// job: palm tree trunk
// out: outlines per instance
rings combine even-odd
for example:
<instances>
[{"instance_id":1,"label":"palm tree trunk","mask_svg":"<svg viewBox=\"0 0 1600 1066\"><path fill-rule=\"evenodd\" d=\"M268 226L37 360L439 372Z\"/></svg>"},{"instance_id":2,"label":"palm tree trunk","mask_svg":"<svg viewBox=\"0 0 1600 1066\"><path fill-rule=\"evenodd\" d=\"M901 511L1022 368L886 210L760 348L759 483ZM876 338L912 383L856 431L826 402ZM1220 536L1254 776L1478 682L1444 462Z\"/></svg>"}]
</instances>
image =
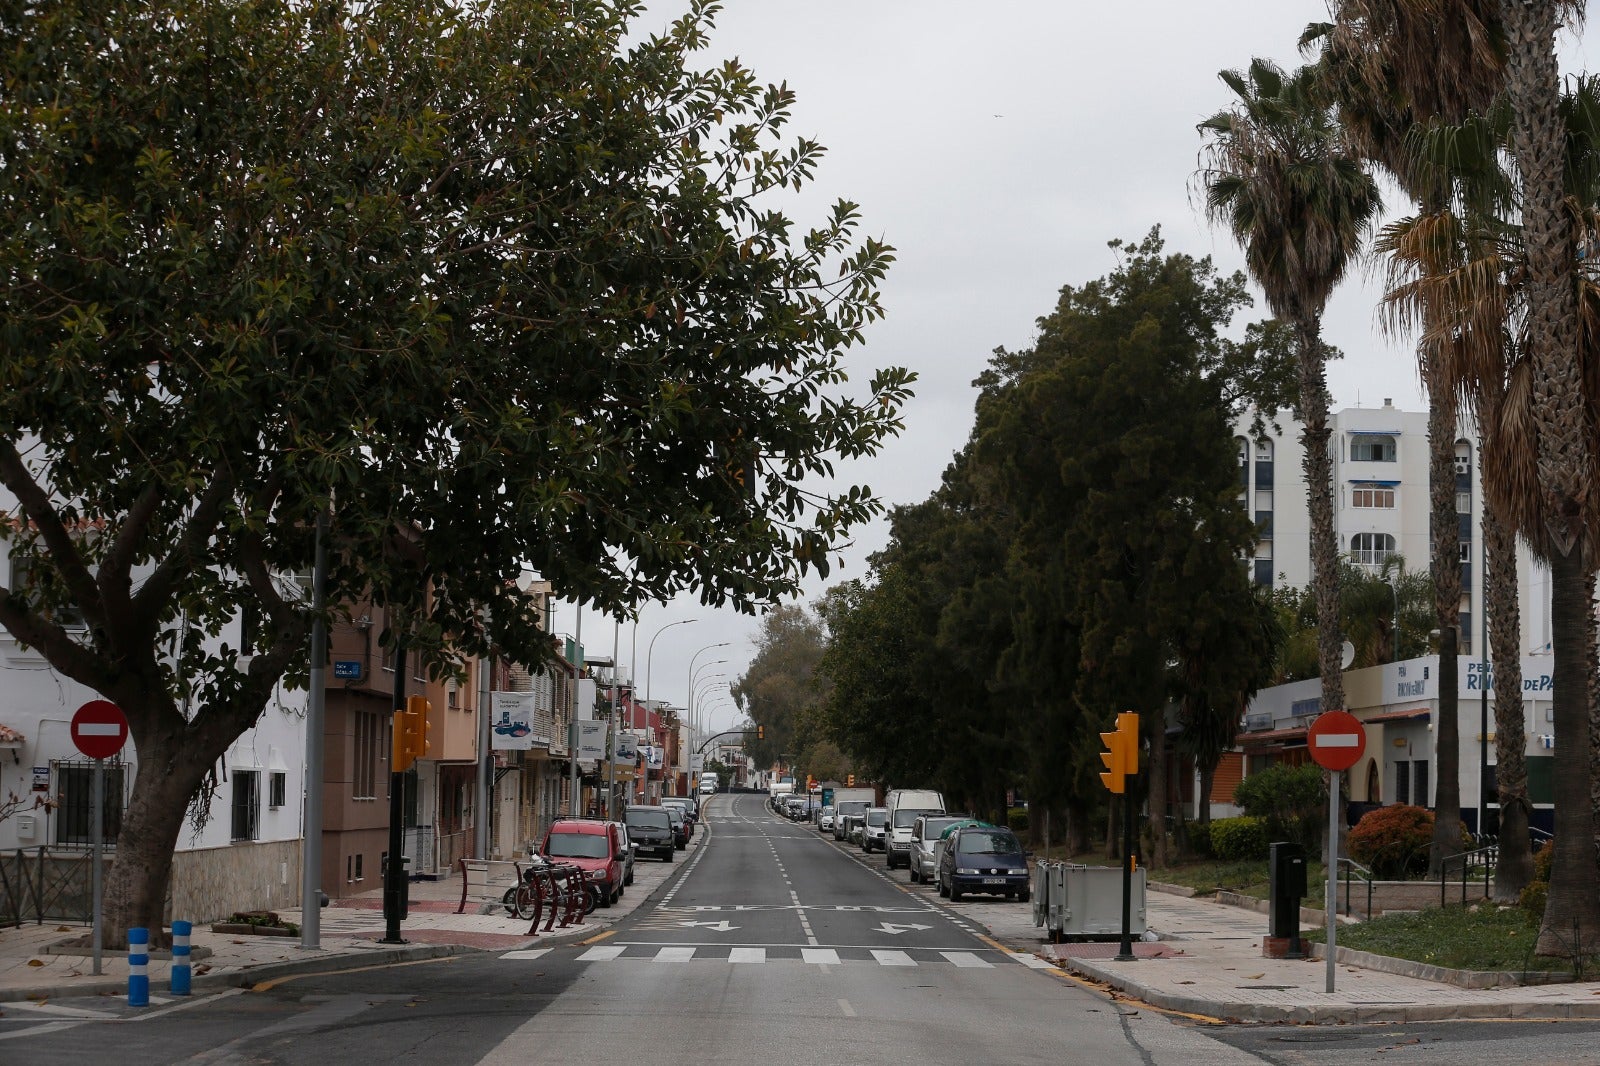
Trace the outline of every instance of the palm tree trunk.
<instances>
[{"instance_id":1,"label":"palm tree trunk","mask_svg":"<svg viewBox=\"0 0 1600 1066\"><path fill-rule=\"evenodd\" d=\"M1316 315L1303 315L1296 324L1299 368L1299 397L1303 427L1301 437L1303 452L1302 467L1305 480L1310 521L1310 549L1313 589L1317 615L1317 635L1322 711L1344 709L1341 660L1342 646L1339 611L1339 549L1334 530L1332 492L1332 463L1329 445L1329 401L1326 385L1324 349L1320 340L1320 321Z\"/></svg>"},{"instance_id":2,"label":"palm tree trunk","mask_svg":"<svg viewBox=\"0 0 1600 1066\"><path fill-rule=\"evenodd\" d=\"M1531 807L1528 801L1525 716L1521 692L1521 632L1515 536L1486 498L1483 525L1486 558L1485 607L1491 632L1497 801L1500 813L1498 832L1499 850L1494 882L1495 898L1503 902L1513 902L1532 879L1533 869L1529 827Z\"/></svg>"},{"instance_id":3,"label":"palm tree trunk","mask_svg":"<svg viewBox=\"0 0 1600 1066\"><path fill-rule=\"evenodd\" d=\"M1436 754L1436 796L1434 829L1429 851L1429 877L1437 877L1444 857L1461 852L1459 706L1458 680L1459 610L1461 594L1460 545L1455 489L1455 445L1458 401L1452 388L1442 381L1438 357L1423 357L1430 401L1429 419L1431 562L1436 623L1440 632L1438 676L1439 712L1435 730Z\"/></svg>"}]
</instances>

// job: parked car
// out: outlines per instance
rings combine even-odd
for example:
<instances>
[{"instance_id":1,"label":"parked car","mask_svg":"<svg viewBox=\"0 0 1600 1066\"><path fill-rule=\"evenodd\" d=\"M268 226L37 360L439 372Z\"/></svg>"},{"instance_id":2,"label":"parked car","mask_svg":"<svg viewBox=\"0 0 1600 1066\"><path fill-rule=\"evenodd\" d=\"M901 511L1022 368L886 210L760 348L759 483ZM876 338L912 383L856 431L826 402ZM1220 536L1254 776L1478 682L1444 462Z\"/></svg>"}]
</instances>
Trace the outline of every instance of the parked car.
<instances>
[{"instance_id":1,"label":"parked car","mask_svg":"<svg viewBox=\"0 0 1600 1066\"><path fill-rule=\"evenodd\" d=\"M860 841L860 847L865 852L885 849L885 844L888 813L886 808L874 807L865 812L863 828Z\"/></svg>"},{"instance_id":2,"label":"parked car","mask_svg":"<svg viewBox=\"0 0 1600 1066\"><path fill-rule=\"evenodd\" d=\"M660 806L631 805L626 808L624 815L629 839L640 852L648 852L668 863L674 860L676 847L672 825L667 811Z\"/></svg>"},{"instance_id":3,"label":"parked car","mask_svg":"<svg viewBox=\"0 0 1600 1066\"><path fill-rule=\"evenodd\" d=\"M562 819L552 823L539 850L550 861L572 863L583 870L586 885L594 892L599 906L608 907L622 895L628 844L626 837L613 822L583 819Z\"/></svg>"},{"instance_id":4,"label":"parked car","mask_svg":"<svg viewBox=\"0 0 1600 1066\"><path fill-rule=\"evenodd\" d=\"M623 867L623 877L622 884L624 888L632 885L635 877L635 864L637 852L637 848L632 841L625 822L612 822L624 844L625 857Z\"/></svg>"},{"instance_id":5,"label":"parked car","mask_svg":"<svg viewBox=\"0 0 1600 1066\"><path fill-rule=\"evenodd\" d=\"M910 842L910 830L918 813L943 814L947 809L943 796L939 791L923 789L893 789L886 794L885 807L888 811L890 829L886 859L887 865L891 868L908 862ZM897 835L892 831L897 828L901 831Z\"/></svg>"},{"instance_id":6,"label":"parked car","mask_svg":"<svg viewBox=\"0 0 1600 1066\"><path fill-rule=\"evenodd\" d=\"M848 819L854 814L862 814L873 805L870 801L847 800L836 803L835 808L834 837L836 841L844 841L849 840L849 830Z\"/></svg>"},{"instance_id":7,"label":"parked car","mask_svg":"<svg viewBox=\"0 0 1600 1066\"><path fill-rule=\"evenodd\" d=\"M968 892L995 894L1027 902L1031 895L1027 860L1021 843L1010 829L993 826L968 826L956 829L944 838L939 858L938 891L955 902Z\"/></svg>"},{"instance_id":8,"label":"parked car","mask_svg":"<svg viewBox=\"0 0 1600 1066\"><path fill-rule=\"evenodd\" d=\"M817 824L819 832L832 832L835 810L834 805L827 805L821 808L817 820Z\"/></svg>"},{"instance_id":9,"label":"parked car","mask_svg":"<svg viewBox=\"0 0 1600 1066\"><path fill-rule=\"evenodd\" d=\"M682 808L664 803L660 806L667 814L671 822L674 838L674 845L677 850L682 850L686 848L690 838L690 826Z\"/></svg>"},{"instance_id":10,"label":"parked car","mask_svg":"<svg viewBox=\"0 0 1600 1066\"><path fill-rule=\"evenodd\" d=\"M661 806L675 808L683 815L686 825L687 837L692 838L697 820L692 810L684 801L683 797L666 797L661 800Z\"/></svg>"},{"instance_id":11,"label":"parked car","mask_svg":"<svg viewBox=\"0 0 1600 1066\"><path fill-rule=\"evenodd\" d=\"M958 816L922 815L913 824L911 845L908 864L909 878L912 882L932 881L937 873L937 854L942 833L945 829L962 821Z\"/></svg>"},{"instance_id":12,"label":"parked car","mask_svg":"<svg viewBox=\"0 0 1600 1066\"><path fill-rule=\"evenodd\" d=\"M860 845L865 827L866 810L862 810L846 816L846 843Z\"/></svg>"}]
</instances>

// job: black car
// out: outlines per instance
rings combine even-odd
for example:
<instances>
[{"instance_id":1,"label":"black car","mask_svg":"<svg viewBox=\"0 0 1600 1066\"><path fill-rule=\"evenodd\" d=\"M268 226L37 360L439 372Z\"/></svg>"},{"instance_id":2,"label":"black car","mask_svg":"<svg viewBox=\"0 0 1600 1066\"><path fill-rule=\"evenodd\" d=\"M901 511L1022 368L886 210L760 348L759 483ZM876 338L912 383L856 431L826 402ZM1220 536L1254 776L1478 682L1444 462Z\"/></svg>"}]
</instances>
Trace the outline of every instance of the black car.
<instances>
[{"instance_id":1,"label":"black car","mask_svg":"<svg viewBox=\"0 0 1600 1066\"><path fill-rule=\"evenodd\" d=\"M690 825L682 808L675 806L662 805L660 809L666 812L670 820L674 838L675 847L680 850L686 848L690 838Z\"/></svg>"},{"instance_id":2,"label":"black car","mask_svg":"<svg viewBox=\"0 0 1600 1066\"><path fill-rule=\"evenodd\" d=\"M628 806L624 818L630 843L634 845L640 853L648 852L667 862L674 861L676 846L674 830L667 809L655 806Z\"/></svg>"},{"instance_id":3,"label":"black car","mask_svg":"<svg viewBox=\"0 0 1600 1066\"><path fill-rule=\"evenodd\" d=\"M688 837L692 838L698 819L694 808L681 797L667 797L660 800L661 806L675 808L682 814L686 822Z\"/></svg>"},{"instance_id":4,"label":"black car","mask_svg":"<svg viewBox=\"0 0 1600 1066\"><path fill-rule=\"evenodd\" d=\"M1022 845L1010 828L969 826L952 831L940 847L937 885L939 894L958 901L967 892L997 894L1027 902L1031 896L1028 866Z\"/></svg>"}]
</instances>

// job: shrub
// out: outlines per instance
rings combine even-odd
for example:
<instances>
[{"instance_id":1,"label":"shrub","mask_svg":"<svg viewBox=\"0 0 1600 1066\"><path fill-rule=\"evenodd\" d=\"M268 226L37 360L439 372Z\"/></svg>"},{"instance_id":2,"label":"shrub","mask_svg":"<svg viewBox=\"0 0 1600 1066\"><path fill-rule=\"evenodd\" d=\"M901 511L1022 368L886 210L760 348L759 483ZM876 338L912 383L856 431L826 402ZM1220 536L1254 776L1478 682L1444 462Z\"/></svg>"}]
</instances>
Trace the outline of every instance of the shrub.
<instances>
[{"instance_id":1,"label":"shrub","mask_svg":"<svg viewBox=\"0 0 1600 1066\"><path fill-rule=\"evenodd\" d=\"M1296 766L1277 764L1243 779L1235 788L1234 799L1246 815L1266 820L1269 837L1274 840L1285 840L1300 843L1310 850L1320 843L1324 823L1328 788L1323 772L1318 766L1309 763Z\"/></svg>"},{"instance_id":2,"label":"shrub","mask_svg":"<svg viewBox=\"0 0 1600 1066\"><path fill-rule=\"evenodd\" d=\"M1523 888L1518 899L1518 905L1533 921L1542 923L1545 912L1549 888L1548 881L1535 880Z\"/></svg>"},{"instance_id":3,"label":"shrub","mask_svg":"<svg viewBox=\"0 0 1600 1066\"><path fill-rule=\"evenodd\" d=\"M1544 843L1533 855L1533 882L1542 883L1548 885L1551 875L1551 871L1554 855L1554 843L1553 839Z\"/></svg>"},{"instance_id":4,"label":"shrub","mask_svg":"<svg viewBox=\"0 0 1600 1066\"><path fill-rule=\"evenodd\" d=\"M1405 805L1392 805L1369 810L1349 833L1348 846L1351 857L1371 868L1377 877L1389 879L1398 879L1426 871L1434 824L1433 813L1421 807Z\"/></svg>"},{"instance_id":5,"label":"shrub","mask_svg":"<svg viewBox=\"0 0 1600 1066\"><path fill-rule=\"evenodd\" d=\"M1027 808L1010 808L1007 813L1007 825L1012 831L1020 836L1029 830L1029 817Z\"/></svg>"},{"instance_id":6,"label":"shrub","mask_svg":"<svg viewBox=\"0 0 1600 1066\"><path fill-rule=\"evenodd\" d=\"M1270 843L1266 819L1248 816L1211 821L1210 842L1215 858L1227 861L1252 861L1268 858Z\"/></svg>"},{"instance_id":7,"label":"shrub","mask_svg":"<svg viewBox=\"0 0 1600 1066\"><path fill-rule=\"evenodd\" d=\"M1191 853L1198 857L1209 858L1214 857L1212 838L1212 823L1206 822L1187 822L1185 826L1188 847Z\"/></svg>"}]
</instances>

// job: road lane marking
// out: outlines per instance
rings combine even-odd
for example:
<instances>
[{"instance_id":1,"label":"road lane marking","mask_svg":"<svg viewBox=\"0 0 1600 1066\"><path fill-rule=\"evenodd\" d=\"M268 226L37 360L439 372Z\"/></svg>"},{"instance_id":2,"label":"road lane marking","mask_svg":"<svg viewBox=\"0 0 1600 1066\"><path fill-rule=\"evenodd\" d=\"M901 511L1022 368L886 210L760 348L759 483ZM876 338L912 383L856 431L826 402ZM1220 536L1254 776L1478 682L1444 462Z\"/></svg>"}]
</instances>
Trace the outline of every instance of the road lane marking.
<instances>
[{"instance_id":1,"label":"road lane marking","mask_svg":"<svg viewBox=\"0 0 1600 1066\"><path fill-rule=\"evenodd\" d=\"M913 967L918 964L905 952L897 950L873 950L872 955L879 964L884 966L907 967Z\"/></svg>"},{"instance_id":2,"label":"road lane marking","mask_svg":"<svg viewBox=\"0 0 1600 1066\"><path fill-rule=\"evenodd\" d=\"M616 934L617 930L611 929L592 937L587 938L577 942L580 946L593 944L612 936Z\"/></svg>"},{"instance_id":3,"label":"road lane marking","mask_svg":"<svg viewBox=\"0 0 1600 1066\"><path fill-rule=\"evenodd\" d=\"M960 952L944 951L939 953L948 961L959 968L993 968L992 964L970 952Z\"/></svg>"},{"instance_id":4,"label":"road lane marking","mask_svg":"<svg viewBox=\"0 0 1600 1066\"><path fill-rule=\"evenodd\" d=\"M551 948L515 950L501 954L498 958L513 960L524 960L531 961L541 958L551 952Z\"/></svg>"},{"instance_id":5,"label":"road lane marking","mask_svg":"<svg viewBox=\"0 0 1600 1066\"><path fill-rule=\"evenodd\" d=\"M1019 963L1032 969L1049 970L1056 969L1051 963L1031 953L1019 952L1008 952L1009 956Z\"/></svg>"},{"instance_id":6,"label":"road lane marking","mask_svg":"<svg viewBox=\"0 0 1600 1066\"><path fill-rule=\"evenodd\" d=\"M696 947L668 946L660 949L654 957L654 961L661 962L684 962L693 960L696 952Z\"/></svg>"},{"instance_id":7,"label":"road lane marking","mask_svg":"<svg viewBox=\"0 0 1600 1066\"><path fill-rule=\"evenodd\" d=\"M829 948L818 948L806 947L801 949L803 962L815 964L835 965L841 963L836 950Z\"/></svg>"},{"instance_id":8,"label":"road lane marking","mask_svg":"<svg viewBox=\"0 0 1600 1066\"><path fill-rule=\"evenodd\" d=\"M745 964L764 964L767 960L766 949L761 947L753 948L732 948L728 959L729 963Z\"/></svg>"},{"instance_id":9,"label":"road lane marking","mask_svg":"<svg viewBox=\"0 0 1600 1066\"><path fill-rule=\"evenodd\" d=\"M625 950L625 946L615 945L591 947L585 953L578 957L578 961L607 961L615 959L622 955Z\"/></svg>"},{"instance_id":10,"label":"road lane marking","mask_svg":"<svg viewBox=\"0 0 1600 1066\"><path fill-rule=\"evenodd\" d=\"M293 974L251 985L249 991L258 993L267 991L289 982L309 977L329 977L384 969L406 967L433 963L458 961L459 956L450 955L425 959L409 960L336 970Z\"/></svg>"},{"instance_id":11,"label":"road lane marking","mask_svg":"<svg viewBox=\"0 0 1600 1066\"><path fill-rule=\"evenodd\" d=\"M846 999L840 998L837 1002L844 1016L852 1018L858 1015Z\"/></svg>"}]
</instances>

